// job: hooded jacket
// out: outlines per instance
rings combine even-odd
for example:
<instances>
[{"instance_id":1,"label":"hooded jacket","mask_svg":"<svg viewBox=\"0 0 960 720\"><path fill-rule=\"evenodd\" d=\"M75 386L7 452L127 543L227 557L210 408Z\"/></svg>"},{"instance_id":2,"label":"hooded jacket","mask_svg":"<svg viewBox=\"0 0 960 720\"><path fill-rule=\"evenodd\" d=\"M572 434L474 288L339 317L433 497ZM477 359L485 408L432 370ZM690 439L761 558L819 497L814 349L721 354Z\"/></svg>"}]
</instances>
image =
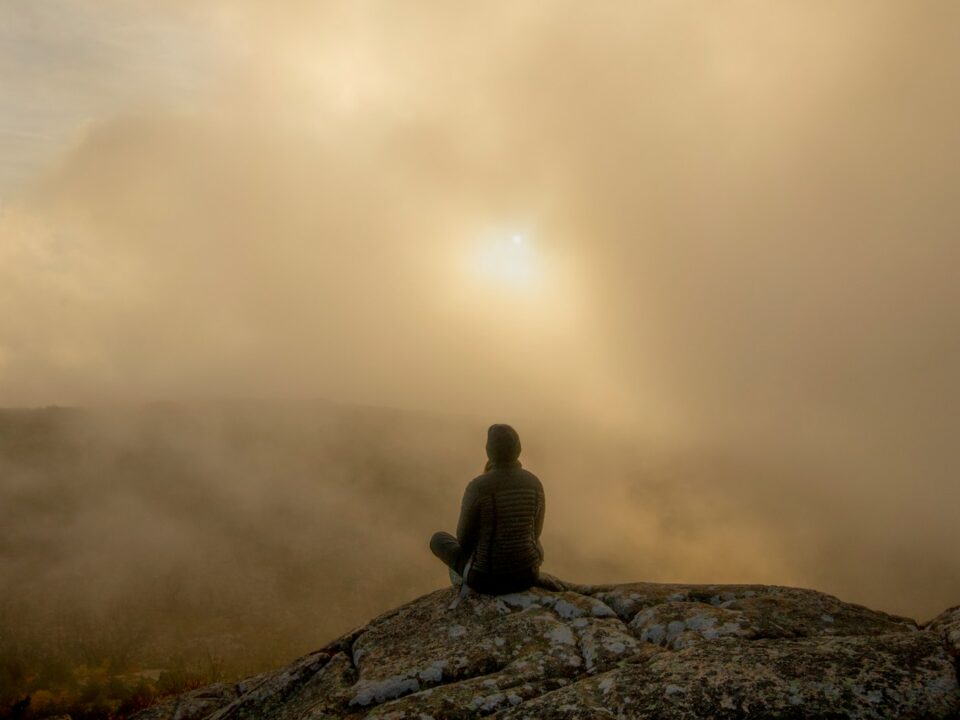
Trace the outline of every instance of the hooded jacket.
<instances>
[{"instance_id":1,"label":"hooded jacket","mask_svg":"<svg viewBox=\"0 0 960 720\"><path fill-rule=\"evenodd\" d=\"M488 432L487 453L489 459L484 473L470 482L464 494L456 537L464 551L473 557L472 572L483 575L510 575L537 570L543 560L543 550L539 540L544 521L545 497L541 483L535 475L522 468L518 459L521 447L517 433L509 425L492 425Z\"/></svg>"}]
</instances>

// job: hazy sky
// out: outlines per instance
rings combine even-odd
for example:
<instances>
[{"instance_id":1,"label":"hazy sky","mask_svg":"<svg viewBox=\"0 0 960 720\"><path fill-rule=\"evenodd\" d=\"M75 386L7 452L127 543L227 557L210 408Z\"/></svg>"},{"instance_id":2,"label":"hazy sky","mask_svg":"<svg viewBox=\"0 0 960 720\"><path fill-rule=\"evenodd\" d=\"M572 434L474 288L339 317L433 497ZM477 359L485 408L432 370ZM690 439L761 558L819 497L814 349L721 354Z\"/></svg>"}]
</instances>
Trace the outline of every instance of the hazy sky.
<instances>
[{"instance_id":1,"label":"hazy sky","mask_svg":"<svg viewBox=\"0 0 960 720\"><path fill-rule=\"evenodd\" d=\"M547 417L783 461L815 463L806 480L837 486L886 522L933 526L947 541L952 520L930 508L957 499L955 437L960 404L960 285L956 281L960 219L960 6L947 2L688 2L533 3L97 2L35 0L0 4L0 405L34 405L229 397L312 397L530 419Z\"/></svg>"}]
</instances>

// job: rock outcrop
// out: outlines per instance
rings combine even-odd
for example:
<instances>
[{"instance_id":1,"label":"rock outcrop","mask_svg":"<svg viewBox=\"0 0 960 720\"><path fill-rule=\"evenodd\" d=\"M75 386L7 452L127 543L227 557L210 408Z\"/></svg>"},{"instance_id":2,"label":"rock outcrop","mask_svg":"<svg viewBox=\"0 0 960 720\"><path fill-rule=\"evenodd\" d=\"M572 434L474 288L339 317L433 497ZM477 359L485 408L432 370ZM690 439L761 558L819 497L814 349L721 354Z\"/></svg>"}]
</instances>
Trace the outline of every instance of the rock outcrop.
<instances>
[{"instance_id":1,"label":"rock outcrop","mask_svg":"<svg viewBox=\"0 0 960 720\"><path fill-rule=\"evenodd\" d=\"M453 590L438 590L384 615L285 668L232 685L215 685L174 699L138 714L138 720L187 720L380 718L384 720L419 720L489 716L506 719L549 718L960 718L958 663L960 652L960 608L949 609L923 628L911 620L850 604L816 591L776 586L631 584L611 586L580 586L547 579L543 588L497 597L469 594L455 609L448 609Z\"/></svg>"}]
</instances>

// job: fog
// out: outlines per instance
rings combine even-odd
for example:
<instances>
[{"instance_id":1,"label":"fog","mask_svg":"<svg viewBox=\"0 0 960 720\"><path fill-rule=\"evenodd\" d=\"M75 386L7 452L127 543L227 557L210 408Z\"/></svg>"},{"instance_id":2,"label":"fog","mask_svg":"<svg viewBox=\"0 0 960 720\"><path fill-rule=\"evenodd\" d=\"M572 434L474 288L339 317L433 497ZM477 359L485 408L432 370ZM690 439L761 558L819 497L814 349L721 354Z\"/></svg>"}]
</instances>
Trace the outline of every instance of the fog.
<instances>
[{"instance_id":1,"label":"fog","mask_svg":"<svg viewBox=\"0 0 960 720\"><path fill-rule=\"evenodd\" d=\"M960 11L948 3L708 3L503 4L464 8L442 3L88 3L61 1L9 5L0 10L0 153L0 406L74 406L91 410L9 415L4 422L2 583L91 614L149 594L158 577L225 614L226 598L259 603L258 629L287 628L280 655L307 640L320 643L370 615L446 582L425 544L431 530L453 527L461 488L482 466L483 431L490 422L512 422L524 439L526 466L543 477L548 499L545 569L577 581L766 582L814 587L889 611L926 619L960 598L956 428L960 403L960 286L957 282L960 172ZM157 626L191 614L178 599ZM144 556L162 570L144 574Z\"/></svg>"}]
</instances>

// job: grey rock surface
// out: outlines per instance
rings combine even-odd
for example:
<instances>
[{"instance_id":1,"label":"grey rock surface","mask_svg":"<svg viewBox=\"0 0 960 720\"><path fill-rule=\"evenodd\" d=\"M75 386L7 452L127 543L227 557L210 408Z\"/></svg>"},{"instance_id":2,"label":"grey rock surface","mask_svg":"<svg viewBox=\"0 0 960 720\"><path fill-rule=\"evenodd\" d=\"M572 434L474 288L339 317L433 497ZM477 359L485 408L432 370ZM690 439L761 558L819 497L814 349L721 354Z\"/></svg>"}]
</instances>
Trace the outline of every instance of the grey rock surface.
<instances>
[{"instance_id":1,"label":"grey rock surface","mask_svg":"<svg viewBox=\"0 0 960 720\"><path fill-rule=\"evenodd\" d=\"M949 609L922 628L914 621L848 603L812 590L763 585L683 585L644 583L610 586L575 585L547 577L545 587L498 597L470 594L455 609L448 608L454 589L430 593L382 616L283 669L231 685L210 686L141 712L137 720L381 718L385 720L436 720L485 716L500 718L871 718L960 718L958 659L960 652L960 608Z\"/></svg>"},{"instance_id":2,"label":"grey rock surface","mask_svg":"<svg viewBox=\"0 0 960 720\"><path fill-rule=\"evenodd\" d=\"M960 605L947 610L933 620L927 625L926 629L937 634L942 638L951 654L956 657L960 657Z\"/></svg>"}]
</instances>

